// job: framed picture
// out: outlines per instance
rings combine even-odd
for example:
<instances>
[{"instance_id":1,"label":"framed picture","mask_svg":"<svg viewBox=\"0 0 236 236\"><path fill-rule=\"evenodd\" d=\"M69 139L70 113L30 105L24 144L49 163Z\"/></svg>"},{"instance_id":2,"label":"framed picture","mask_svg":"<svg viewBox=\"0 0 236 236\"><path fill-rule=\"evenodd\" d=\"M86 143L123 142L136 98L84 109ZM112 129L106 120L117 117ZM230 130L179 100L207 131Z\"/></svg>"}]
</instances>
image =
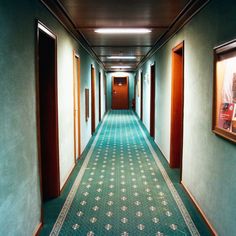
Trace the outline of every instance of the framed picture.
<instances>
[{"instance_id":1,"label":"framed picture","mask_svg":"<svg viewBox=\"0 0 236 236\"><path fill-rule=\"evenodd\" d=\"M235 40L215 48L214 51L215 64L214 71L214 83L213 110L213 132L235 143L236 143L236 40Z\"/></svg>"},{"instance_id":2,"label":"framed picture","mask_svg":"<svg viewBox=\"0 0 236 236\"><path fill-rule=\"evenodd\" d=\"M87 88L85 88L85 117L86 123L88 121L89 117L89 89Z\"/></svg>"}]
</instances>

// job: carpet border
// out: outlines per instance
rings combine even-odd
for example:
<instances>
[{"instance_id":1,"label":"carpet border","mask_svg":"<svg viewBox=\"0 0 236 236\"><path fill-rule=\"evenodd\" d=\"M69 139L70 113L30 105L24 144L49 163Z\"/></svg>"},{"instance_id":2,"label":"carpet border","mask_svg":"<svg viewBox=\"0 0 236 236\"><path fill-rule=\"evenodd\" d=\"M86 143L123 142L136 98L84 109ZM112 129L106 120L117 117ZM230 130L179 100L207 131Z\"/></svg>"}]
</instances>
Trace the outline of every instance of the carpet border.
<instances>
[{"instance_id":1,"label":"carpet border","mask_svg":"<svg viewBox=\"0 0 236 236\"><path fill-rule=\"evenodd\" d=\"M68 212L75 196L77 190L80 184L81 180L83 176L92 154L97 142L102 129L106 120L108 116L109 112L108 112L105 117L101 126L100 126L95 138L92 143L88 152L80 169L69 192L67 197L58 216L56 221L55 222L51 231L50 236L55 236L59 235L60 231L62 227Z\"/></svg>"},{"instance_id":2,"label":"carpet border","mask_svg":"<svg viewBox=\"0 0 236 236\"><path fill-rule=\"evenodd\" d=\"M156 163L161 172L162 175L174 199L179 209L188 228L192 236L200 236L200 234L197 229L192 219L183 202L174 186L167 172L159 159L157 154L151 144L151 143L148 138L139 122L139 121L137 117L134 113L133 111L132 111L135 117L136 122L138 125L143 135L145 141L149 148L150 152L151 152Z\"/></svg>"}]
</instances>

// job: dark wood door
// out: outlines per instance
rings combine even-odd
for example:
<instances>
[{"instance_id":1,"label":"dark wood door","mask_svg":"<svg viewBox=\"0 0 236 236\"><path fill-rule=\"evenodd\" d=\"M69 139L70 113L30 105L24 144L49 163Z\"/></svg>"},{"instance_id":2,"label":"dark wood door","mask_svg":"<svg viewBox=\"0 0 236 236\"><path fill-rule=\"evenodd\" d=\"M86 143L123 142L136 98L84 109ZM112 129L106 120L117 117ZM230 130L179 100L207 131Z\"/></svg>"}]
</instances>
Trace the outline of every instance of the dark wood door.
<instances>
[{"instance_id":1,"label":"dark wood door","mask_svg":"<svg viewBox=\"0 0 236 236\"><path fill-rule=\"evenodd\" d=\"M141 72L140 77L140 91L141 89L140 94L140 119L143 120L143 72Z\"/></svg>"},{"instance_id":2,"label":"dark wood door","mask_svg":"<svg viewBox=\"0 0 236 236\"><path fill-rule=\"evenodd\" d=\"M155 136L155 64L153 64L152 66L151 64L151 68L150 83L150 136L154 138Z\"/></svg>"},{"instance_id":3,"label":"dark wood door","mask_svg":"<svg viewBox=\"0 0 236 236\"><path fill-rule=\"evenodd\" d=\"M99 79L98 83L100 84L98 84L99 90L99 123L101 120L101 72L99 72Z\"/></svg>"},{"instance_id":4,"label":"dark wood door","mask_svg":"<svg viewBox=\"0 0 236 236\"><path fill-rule=\"evenodd\" d=\"M37 93L38 115L39 153L39 159L41 168L40 172L41 176L41 182L42 196L43 200L53 198L59 196L60 192L59 167L59 159L58 136L58 113L57 94L56 49L56 37L53 35L49 35L47 30L43 31L42 29L47 29L40 25L42 27L40 29L38 24L38 70Z\"/></svg>"},{"instance_id":5,"label":"dark wood door","mask_svg":"<svg viewBox=\"0 0 236 236\"><path fill-rule=\"evenodd\" d=\"M128 81L128 77L113 77L112 92L112 109L129 109L129 98Z\"/></svg>"},{"instance_id":6,"label":"dark wood door","mask_svg":"<svg viewBox=\"0 0 236 236\"><path fill-rule=\"evenodd\" d=\"M95 69L91 64L91 133L93 134L95 131L95 110L96 112L95 105L96 104L95 97L95 79L96 81L95 73Z\"/></svg>"},{"instance_id":7,"label":"dark wood door","mask_svg":"<svg viewBox=\"0 0 236 236\"><path fill-rule=\"evenodd\" d=\"M173 168L182 168L182 158L183 136L183 115L184 93L184 73L183 75L184 67L184 44L182 43L176 47L172 51L172 84L171 107L171 123L170 146L170 166Z\"/></svg>"},{"instance_id":8,"label":"dark wood door","mask_svg":"<svg viewBox=\"0 0 236 236\"><path fill-rule=\"evenodd\" d=\"M104 84L103 82L104 89L105 103L105 112L107 112L107 79L105 74L104 74L103 78L104 80Z\"/></svg>"}]
</instances>

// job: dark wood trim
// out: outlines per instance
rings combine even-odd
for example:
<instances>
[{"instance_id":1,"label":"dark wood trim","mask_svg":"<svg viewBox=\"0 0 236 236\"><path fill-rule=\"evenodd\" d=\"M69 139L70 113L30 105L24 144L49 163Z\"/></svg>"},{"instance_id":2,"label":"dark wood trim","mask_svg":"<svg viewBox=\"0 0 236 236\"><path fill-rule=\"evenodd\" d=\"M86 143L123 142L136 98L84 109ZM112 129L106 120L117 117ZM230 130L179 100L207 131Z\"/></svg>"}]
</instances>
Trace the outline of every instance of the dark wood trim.
<instances>
[{"instance_id":1,"label":"dark wood trim","mask_svg":"<svg viewBox=\"0 0 236 236\"><path fill-rule=\"evenodd\" d=\"M142 122L143 120L143 71L141 71L140 76L140 91L141 89L140 94L140 118Z\"/></svg>"},{"instance_id":2,"label":"dark wood trim","mask_svg":"<svg viewBox=\"0 0 236 236\"><path fill-rule=\"evenodd\" d=\"M197 0L195 1L189 1L186 5L185 7L174 20L168 29L156 42L148 53L140 62L137 67L137 70L147 61L161 48L180 30L200 11L212 0Z\"/></svg>"},{"instance_id":3,"label":"dark wood trim","mask_svg":"<svg viewBox=\"0 0 236 236\"><path fill-rule=\"evenodd\" d=\"M89 111L90 108L89 99L90 101L89 96L89 89L87 88L85 88L85 121L87 122L90 116L90 112Z\"/></svg>"},{"instance_id":4,"label":"dark wood trim","mask_svg":"<svg viewBox=\"0 0 236 236\"><path fill-rule=\"evenodd\" d=\"M226 60L224 59L229 58L236 55L236 39L235 39L228 42L218 46L214 48L214 59L213 78L213 95L212 100L213 98L212 105L212 132L219 136L220 137L225 139L235 144L236 142L236 134L234 133L229 132L226 130L222 129L217 126L217 119L216 121L217 115L217 110L216 112L217 104L217 61Z\"/></svg>"},{"instance_id":5,"label":"dark wood trim","mask_svg":"<svg viewBox=\"0 0 236 236\"><path fill-rule=\"evenodd\" d=\"M43 224L41 221L36 227L32 235L35 236L39 236L40 234L41 229L42 231Z\"/></svg>"},{"instance_id":6,"label":"dark wood trim","mask_svg":"<svg viewBox=\"0 0 236 236\"><path fill-rule=\"evenodd\" d=\"M76 64L75 52L73 49L73 113L74 129L74 163L76 163L76 126L75 122L76 124L75 117L76 117L75 110L75 102L76 98L75 93L76 95L75 88L76 72L76 67L75 63Z\"/></svg>"},{"instance_id":7,"label":"dark wood trim","mask_svg":"<svg viewBox=\"0 0 236 236\"><path fill-rule=\"evenodd\" d=\"M155 86L155 68L155 63L153 63L150 67L150 136L154 138L155 140L155 99L156 95Z\"/></svg>"},{"instance_id":8,"label":"dark wood trim","mask_svg":"<svg viewBox=\"0 0 236 236\"><path fill-rule=\"evenodd\" d=\"M39 93L39 57L38 59L39 51L39 31L38 26L40 22L41 21L36 20L35 22L36 34L35 53L35 74L36 80L35 85L36 97L35 101L36 107L36 120L37 136L37 140L38 160L38 170L40 186L40 192L41 204L40 221L43 222L43 209L42 205L43 201L43 194L42 190L43 186L42 181L42 172L41 153L41 143L40 139L41 135L40 128L40 106L39 102L40 98Z\"/></svg>"},{"instance_id":9,"label":"dark wood trim","mask_svg":"<svg viewBox=\"0 0 236 236\"><path fill-rule=\"evenodd\" d=\"M53 15L64 27L71 35L74 39L78 40L80 44L92 57L96 59L97 63L104 69L105 69L104 65L100 59L98 57L87 41L81 33L76 30L76 28L64 7L63 6L59 1L51 0L40 0L42 3Z\"/></svg>"},{"instance_id":10,"label":"dark wood trim","mask_svg":"<svg viewBox=\"0 0 236 236\"><path fill-rule=\"evenodd\" d=\"M75 52L75 50L73 50L73 89L74 113L74 162L75 164L77 159L76 154L76 148L77 150L76 143L76 121L75 104L76 100L75 93L76 95L75 88L75 80L77 80L77 96L78 120L78 128L77 126L78 132L78 159L80 159L81 151L81 124L80 119L81 119L80 115L81 111L80 94L80 58ZM77 72L75 71L76 69L77 68ZM77 78L76 76L77 73ZM76 65L77 63L77 66Z\"/></svg>"},{"instance_id":11,"label":"dark wood trim","mask_svg":"<svg viewBox=\"0 0 236 236\"><path fill-rule=\"evenodd\" d=\"M126 77L127 81L127 88L128 92L127 90L128 96L127 94L128 98L128 109L130 109L130 96L129 98L130 94L130 93L129 89L130 91L129 86L129 76Z\"/></svg>"},{"instance_id":12,"label":"dark wood trim","mask_svg":"<svg viewBox=\"0 0 236 236\"><path fill-rule=\"evenodd\" d=\"M137 89L138 76L137 72L134 77L134 98L132 98L132 107L135 113L136 113L136 103Z\"/></svg>"},{"instance_id":13,"label":"dark wood trim","mask_svg":"<svg viewBox=\"0 0 236 236\"><path fill-rule=\"evenodd\" d=\"M56 145L56 154L57 158L55 164L55 166L57 170L57 181L55 184L57 191L56 195L59 196L60 194L60 179L59 158L59 147L58 126L58 97L57 92L58 94L57 81L57 38L55 34L46 26L41 22L38 20L36 20L36 51L35 49L36 55L36 66L35 64L36 72L36 104L37 132L38 154L38 160L39 160L38 164L39 168L38 167L40 182L41 204L43 203L43 189L42 172L41 149L41 145L40 116L40 93L39 86L40 88L39 73L39 37L40 31L44 32L46 34L50 37L55 40L55 49L54 47L55 53L54 57L55 59L55 69L54 73L55 77L55 110L55 125L56 129L55 133L56 139L55 141ZM41 205L41 220L43 223L43 210Z\"/></svg>"},{"instance_id":14,"label":"dark wood trim","mask_svg":"<svg viewBox=\"0 0 236 236\"><path fill-rule=\"evenodd\" d=\"M95 48L105 47L106 48L112 47L113 48L144 48L148 47L150 48L153 46L151 45L111 45L108 44L104 45L90 45L90 47Z\"/></svg>"},{"instance_id":15,"label":"dark wood trim","mask_svg":"<svg viewBox=\"0 0 236 236\"><path fill-rule=\"evenodd\" d=\"M215 127L213 131L214 133L218 135L218 136L223 138L233 143L236 143L235 135L228 132L217 127Z\"/></svg>"},{"instance_id":16,"label":"dark wood trim","mask_svg":"<svg viewBox=\"0 0 236 236\"><path fill-rule=\"evenodd\" d=\"M181 184L184 190L187 194L196 208L203 219L208 227L208 228L213 236L217 236L218 234L216 230L214 228L210 222L207 218L207 217L204 212L199 205L191 193L188 189L183 182L182 180L181 183Z\"/></svg>"},{"instance_id":17,"label":"dark wood trim","mask_svg":"<svg viewBox=\"0 0 236 236\"><path fill-rule=\"evenodd\" d=\"M95 128L96 124L95 125L96 121L96 111L95 106L96 108L96 101L95 97L96 91L96 74L95 69L93 65L91 65L91 134L93 135L95 131L96 127Z\"/></svg>"},{"instance_id":18,"label":"dark wood trim","mask_svg":"<svg viewBox=\"0 0 236 236\"><path fill-rule=\"evenodd\" d=\"M107 73L120 72L126 72L131 73L135 73L135 70L131 69L133 70L125 69L117 69L111 70L110 69L106 70Z\"/></svg>"},{"instance_id":19,"label":"dark wood trim","mask_svg":"<svg viewBox=\"0 0 236 236\"><path fill-rule=\"evenodd\" d=\"M156 51L160 48L179 30L188 22L192 19L192 17L198 13L201 9L205 7L210 0L197 0L195 1L190 1L185 7L173 21L171 25L167 28L166 32L160 37L154 45L143 45L139 46L135 45L131 47L151 47L151 49L148 53L140 62L137 68L140 68ZM103 63L98 57L92 48L97 47L111 47L108 45L90 45L81 33L79 33L71 18L66 10L63 5L59 1L49 0L40 0L48 9L59 21L71 34L75 38L80 41L81 45L94 57L102 68L105 69L105 67ZM155 26L154 24L153 28L166 28L166 26ZM121 47L118 45L114 47ZM124 47L126 46L121 46Z\"/></svg>"},{"instance_id":20,"label":"dark wood trim","mask_svg":"<svg viewBox=\"0 0 236 236\"><path fill-rule=\"evenodd\" d=\"M110 28L110 26L104 26L102 25L94 27L96 26L92 25L94 26L89 26L85 25L87 26L82 26L76 27L77 30L84 29L90 29L92 30L98 28ZM161 29L165 28L163 29L170 27L167 25L152 25L148 26L149 30L150 29ZM129 25L131 26L126 26L121 28L146 28L147 26L145 25L141 25L137 26Z\"/></svg>"},{"instance_id":21,"label":"dark wood trim","mask_svg":"<svg viewBox=\"0 0 236 236\"><path fill-rule=\"evenodd\" d=\"M104 75L103 73L104 83L104 89L105 103L105 113L106 113L108 109L107 106L107 78L105 73L103 71Z\"/></svg>"},{"instance_id":22,"label":"dark wood trim","mask_svg":"<svg viewBox=\"0 0 236 236\"><path fill-rule=\"evenodd\" d=\"M101 120L101 72L99 72L98 84L99 92L98 90L99 98L99 123Z\"/></svg>"},{"instance_id":23,"label":"dark wood trim","mask_svg":"<svg viewBox=\"0 0 236 236\"><path fill-rule=\"evenodd\" d=\"M102 58L106 58L112 56L109 54L98 54L96 55ZM136 57L143 57L147 54L135 54ZM110 61L109 60L109 62L110 62ZM129 62L130 62L130 61L129 60Z\"/></svg>"},{"instance_id":24,"label":"dark wood trim","mask_svg":"<svg viewBox=\"0 0 236 236\"><path fill-rule=\"evenodd\" d=\"M183 140L183 128L184 122L183 124L184 114L184 42L182 42L172 49L172 71L171 94L171 112L170 135L170 168L180 168L180 182L182 178L182 162ZM182 71L179 70L179 64L177 67L175 63L181 63ZM180 55L181 62L176 61Z\"/></svg>"}]
</instances>

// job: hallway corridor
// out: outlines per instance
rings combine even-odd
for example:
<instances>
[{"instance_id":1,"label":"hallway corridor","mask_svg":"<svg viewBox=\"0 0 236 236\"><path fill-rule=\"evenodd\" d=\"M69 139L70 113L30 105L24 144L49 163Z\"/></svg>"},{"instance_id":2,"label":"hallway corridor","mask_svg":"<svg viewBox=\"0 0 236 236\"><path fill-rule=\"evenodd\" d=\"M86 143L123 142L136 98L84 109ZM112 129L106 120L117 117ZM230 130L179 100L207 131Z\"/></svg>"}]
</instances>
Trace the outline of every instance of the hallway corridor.
<instances>
[{"instance_id":1,"label":"hallway corridor","mask_svg":"<svg viewBox=\"0 0 236 236\"><path fill-rule=\"evenodd\" d=\"M82 164L75 169L60 198L49 201L45 204L45 225L40 235L85 235L89 236L96 235L102 236L109 235L123 235L121 236L133 235L210 235L202 220L183 192L178 182L179 171L169 169L166 162L150 137L142 126L140 122L133 112L128 110L112 110L106 115L95 136L88 146L82 158ZM61 213L53 216L53 212Z\"/></svg>"}]
</instances>

